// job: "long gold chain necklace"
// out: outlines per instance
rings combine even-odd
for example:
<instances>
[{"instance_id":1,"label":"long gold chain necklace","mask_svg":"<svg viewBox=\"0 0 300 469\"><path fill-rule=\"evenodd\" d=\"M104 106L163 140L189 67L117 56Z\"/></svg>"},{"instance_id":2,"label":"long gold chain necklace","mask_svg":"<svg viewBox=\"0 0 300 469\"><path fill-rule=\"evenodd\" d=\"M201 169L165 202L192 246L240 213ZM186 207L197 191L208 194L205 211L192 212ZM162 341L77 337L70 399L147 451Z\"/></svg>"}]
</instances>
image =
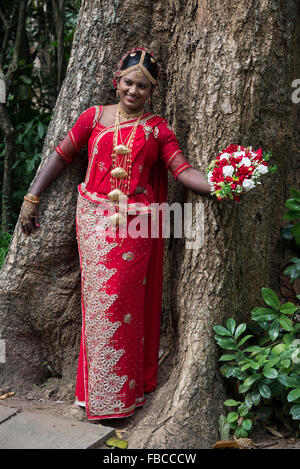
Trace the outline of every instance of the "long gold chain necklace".
<instances>
[{"instance_id":1,"label":"long gold chain necklace","mask_svg":"<svg viewBox=\"0 0 300 469\"><path fill-rule=\"evenodd\" d=\"M125 115L133 119L137 116L137 119L131 131L125 140L126 144L122 142L120 127L120 113L122 113L120 105L118 105L116 114L114 135L113 140L112 163L112 168L110 181L112 190L108 194L108 198L113 201L119 202L120 198L129 193L132 163L132 147L136 132L142 116L144 112L143 110L136 114ZM116 224L120 224L125 218L117 211L111 218ZM122 143L118 145L118 137L120 133L120 139ZM118 161L119 155L122 162Z\"/></svg>"}]
</instances>

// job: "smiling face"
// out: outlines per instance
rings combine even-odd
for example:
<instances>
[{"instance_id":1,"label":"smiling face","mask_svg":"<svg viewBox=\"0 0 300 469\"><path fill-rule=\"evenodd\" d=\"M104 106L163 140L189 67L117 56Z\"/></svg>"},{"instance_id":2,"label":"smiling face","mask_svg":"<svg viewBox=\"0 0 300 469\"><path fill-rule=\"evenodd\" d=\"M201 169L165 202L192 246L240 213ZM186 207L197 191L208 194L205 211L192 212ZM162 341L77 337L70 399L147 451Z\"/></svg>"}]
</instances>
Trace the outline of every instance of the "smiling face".
<instances>
[{"instance_id":1,"label":"smiling face","mask_svg":"<svg viewBox=\"0 0 300 469\"><path fill-rule=\"evenodd\" d=\"M142 110L146 102L152 93L152 85L148 78L142 74L134 70L121 78L118 84L118 86L120 101L121 106L125 112L130 113L136 113Z\"/></svg>"}]
</instances>

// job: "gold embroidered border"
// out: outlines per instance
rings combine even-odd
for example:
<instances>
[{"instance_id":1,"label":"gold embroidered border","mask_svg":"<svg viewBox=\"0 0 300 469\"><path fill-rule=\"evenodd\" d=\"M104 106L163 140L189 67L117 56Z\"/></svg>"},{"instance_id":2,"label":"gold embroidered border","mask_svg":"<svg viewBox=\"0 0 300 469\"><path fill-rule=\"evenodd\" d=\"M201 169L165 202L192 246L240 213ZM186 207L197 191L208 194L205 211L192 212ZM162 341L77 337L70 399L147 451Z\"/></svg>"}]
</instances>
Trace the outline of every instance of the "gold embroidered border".
<instances>
[{"instance_id":1,"label":"gold embroidered border","mask_svg":"<svg viewBox=\"0 0 300 469\"><path fill-rule=\"evenodd\" d=\"M180 150L176 150L169 158L167 162L167 169L173 159L179 154L182 153L182 150L178 149Z\"/></svg>"},{"instance_id":2,"label":"gold embroidered border","mask_svg":"<svg viewBox=\"0 0 300 469\"><path fill-rule=\"evenodd\" d=\"M110 321L111 314L109 310L118 297L118 294L108 294L106 286L110 278L117 272L116 268L109 269L105 264L107 255L118 243L106 241L105 231L110 222L106 217L100 214L96 214L94 204L79 196L77 210L78 232L78 241L80 253L82 273L82 298L85 312L84 329L84 335L88 373L88 387L86 394L90 415L109 415L118 412L123 412L125 405L120 394L122 388L128 379L127 375L118 376L113 369L124 354L125 349L115 349L113 337L115 333L121 325L121 321Z\"/></svg>"},{"instance_id":3,"label":"gold embroidered border","mask_svg":"<svg viewBox=\"0 0 300 469\"><path fill-rule=\"evenodd\" d=\"M100 106L95 106L95 114L93 122L93 128L94 128L98 120L100 113Z\"/></svg>"},{"instance_id":4,"label":"gold embroidered border","mask_svg":"<svg viewBox=\"0 0 300 469\"><path fill-rule=\"evenodd\" d=\"M78 151L79 153L80 149L77 144L74 136L72 131L71 129L68 133L74 146L77 152Z\"/></svg>"}]
</instances>

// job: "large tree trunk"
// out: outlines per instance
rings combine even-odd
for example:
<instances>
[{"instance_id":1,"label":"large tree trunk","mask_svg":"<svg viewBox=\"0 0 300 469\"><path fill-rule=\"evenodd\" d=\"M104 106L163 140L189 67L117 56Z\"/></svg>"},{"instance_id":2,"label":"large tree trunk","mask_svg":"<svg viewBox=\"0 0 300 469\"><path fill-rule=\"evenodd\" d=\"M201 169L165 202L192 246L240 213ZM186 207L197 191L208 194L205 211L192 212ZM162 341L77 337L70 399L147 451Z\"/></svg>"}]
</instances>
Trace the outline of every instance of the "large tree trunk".
<instances>
[{"instance_id":1,"label":"large tree trunk","mask_svg":"<svg viewBox=\"0 0 300 469\"><path fill-rule=\"evenodd\" d=\"M63 84L45 142L43 163L80 113L90 105L111 103L114 98L112 83L113 72L121 55L135 45L146 45L160 58L163 70L161 85L155 97L154 111L166 115L176 132L187 157L195 167L204 171L219 147L232 143L245 144L272 150L279 170L273 177L267 176L259 189L247 194L240 203L224 203L186 191L170 179L169 201L204 203L205 239L201 249L185 249L185 240L167 240L162 343L167 342L171 352L160 371L158 388L142 411L134 417L137 425L129 446L139 448L207 448L217 437L217 423L225 393L218 371L217 354L212 326L231 316L241 319L249 318L250 309L259 303L261 286L278 289L276 274L285 253L277 248L288 187L300 185L296 173L296 142L300 139L295 125L297 107L291 100L291 82L300 75L299 60L295 50L299 33L299 12L296 1L259 0L220 1L178 0L126 0L120 3L103 0L85 0L82 4L66 78ZM62 376L62 383L75 382L76 364L79 348L81 318L80 305L80 275L75 235L76 186L84 177L85 161L82 155L44 194L41 205L41 229L33 236L26 239L17 225L7 260L1 272L0 308L0 330L7 347L7 362L2 368L1 385L24 389L44 378L46 361L54 374Z\"/></svg>"}]
</instances>

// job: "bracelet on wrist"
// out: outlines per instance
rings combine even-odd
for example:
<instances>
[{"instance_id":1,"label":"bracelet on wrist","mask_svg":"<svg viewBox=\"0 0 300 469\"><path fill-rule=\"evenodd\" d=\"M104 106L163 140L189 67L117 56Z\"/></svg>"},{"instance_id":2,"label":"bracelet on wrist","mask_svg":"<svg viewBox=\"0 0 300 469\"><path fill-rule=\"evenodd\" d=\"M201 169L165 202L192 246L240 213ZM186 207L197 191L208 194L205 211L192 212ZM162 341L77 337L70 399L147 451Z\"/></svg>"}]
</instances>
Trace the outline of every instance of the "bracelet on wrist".
<instances>
[{"instance_id":1,"label":"bracelet on wrist","mask_svg":"<svg viewBox=\"0 0 300 469\"><path fill-rule=\"evenodd\" d=\"M39 199L39 197L29 193L28 193L24 196L24 200L25 200L34 204L38 204L39 202L40 197Z\"/></svg>"}]
</instances>

